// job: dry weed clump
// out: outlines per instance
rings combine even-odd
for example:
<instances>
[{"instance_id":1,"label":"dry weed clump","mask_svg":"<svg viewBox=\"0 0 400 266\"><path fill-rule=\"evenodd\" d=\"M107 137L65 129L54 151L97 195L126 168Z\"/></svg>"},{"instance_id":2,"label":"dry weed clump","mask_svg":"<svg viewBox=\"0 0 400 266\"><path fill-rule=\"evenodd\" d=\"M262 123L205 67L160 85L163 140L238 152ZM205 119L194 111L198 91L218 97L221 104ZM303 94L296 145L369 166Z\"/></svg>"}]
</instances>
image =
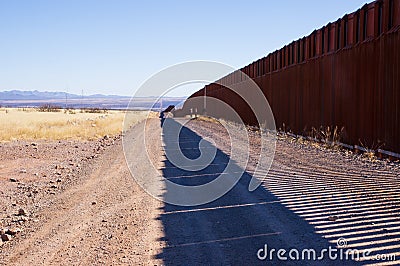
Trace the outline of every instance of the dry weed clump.
<instances>
[{"instance_id":1,"label":"dry weed clump","mask_svg":"<svg viewBox=\"0 0 400 266\"><path fill-rule=\"evenodd\" d=\"M116 135L122 132L124 118L126 113L125 111L110 111L106 114L102 113L79 113L74 111L62 112L40 112L36 111L7 108L0 110L0 141L27 140L34 140L38 139L49 140L74 139L81 140L90 140L100 138L106 135ZM140 111L133 111L129 113L130 120L125 122L133 125L145 119L148 112Z\"/></svg>"},{"instance_id":2,"label":"dry weed clump","mask_svg":"<svg viewBox=\"0 0 400 266\"><path fill-rule=\"evenodd\" d=\"M378 160L378 158L376 154L376 150L377 151L385 144L380 142L376 143L373 143L370 145L367 144L367 142L363 141L360 139L359 138L359 142L360 146L358 148L361 150L362 154L362 158L367 159L365 160L371 161L373 162Z\"/></svg>"},{"instance_id":3,"label":"dry weed clump","mask_svg":"<svg viewBox=\"0 0 400 266\"><path fill-rule=\"evenodd\" d=\"M320 141L325 145L329 147L336 148L338 148L338 144L341 140L343 134L344 128L338 129L340 128L336 126L332 127L328 126L324 127L322 126L318 129L317 129L313 127L310 133L310 137L313 139Z\"/></svg>"},{"instance_id":4,"label":"dry weed clump","mask_svg":"<svg viewBox=\"0 0 400 266\"><path fill-rule=\"evenodd\" d=\"M198 116L193 119L204 121L207 122L218 123L218 124L220 123L218 119L212 117L201 115Z\"/></svg>"}]
</instances>

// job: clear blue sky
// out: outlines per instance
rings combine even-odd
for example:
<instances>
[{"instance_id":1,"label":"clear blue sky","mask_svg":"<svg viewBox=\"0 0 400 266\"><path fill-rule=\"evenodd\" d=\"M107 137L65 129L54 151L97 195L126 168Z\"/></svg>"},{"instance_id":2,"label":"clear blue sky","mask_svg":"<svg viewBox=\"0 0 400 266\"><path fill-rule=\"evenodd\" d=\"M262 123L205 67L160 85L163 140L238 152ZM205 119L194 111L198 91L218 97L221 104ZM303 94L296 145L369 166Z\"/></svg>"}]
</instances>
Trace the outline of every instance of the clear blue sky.
<instances>
[{"instance_id":1,"label":"clear blue sky","mask_svg":"<svg viewBox=\"0 0 400 266\"><path fill-rule=\"evenodd\" d=\"M260 58L294 40L309 34L314 30L349 13L356 10L364 4L367 0L271 1L266 0L252 1L212 0L192 1L74 0L0 0L0 91L13 89L28 90L67 91L80 94L83 89L86 95L96 93L130 95L149 77L160 70L174 64L194 60L208 60L221 62L238 68Z\"/></svg>"}]
</instances>

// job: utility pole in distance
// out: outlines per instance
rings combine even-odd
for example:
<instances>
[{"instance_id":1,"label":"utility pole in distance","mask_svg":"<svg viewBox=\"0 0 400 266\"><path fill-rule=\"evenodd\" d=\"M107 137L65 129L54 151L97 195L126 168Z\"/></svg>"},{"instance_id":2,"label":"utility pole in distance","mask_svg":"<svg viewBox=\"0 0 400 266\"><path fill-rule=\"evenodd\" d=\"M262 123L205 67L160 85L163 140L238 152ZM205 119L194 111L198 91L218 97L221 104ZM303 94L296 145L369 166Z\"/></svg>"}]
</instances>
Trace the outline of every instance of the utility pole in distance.
<instances>
[{"instance_id":1,"label":"utility pole in distance","mask_svg":"<svg viewBox=\"0 0 400 266\"><path fill-rule=\"evenodd\" d=\"M65 109L69 108L68 107L68 92L66 92L65 95Z\"/></svg>"},{"instance_id":2,"label":"utility pole in distance","mask_svg":"<svg viewBox=\"0 0 400 266\"><path fill-rule=\"evenodd\" d=\"M81 91L81 102L80 107L82 110L83 106L83 88Z\"/></svg>"}]
</instances>

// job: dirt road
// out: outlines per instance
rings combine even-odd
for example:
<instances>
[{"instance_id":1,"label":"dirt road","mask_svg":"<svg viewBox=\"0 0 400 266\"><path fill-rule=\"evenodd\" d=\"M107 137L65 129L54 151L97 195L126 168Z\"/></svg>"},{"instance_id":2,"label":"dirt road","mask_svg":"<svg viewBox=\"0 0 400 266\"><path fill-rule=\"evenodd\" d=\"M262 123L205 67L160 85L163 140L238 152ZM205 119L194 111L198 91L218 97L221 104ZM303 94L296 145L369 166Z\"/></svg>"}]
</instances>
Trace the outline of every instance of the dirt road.
<instances>
[{"instance_id":1,"label":"dirt road","mask_svg":"<svg viewBox=\"0 0 400 266\"><path fill-rule=\"evenodd\" d=\"M195 207L181 207L163 203L146 194L130 175L122 150L121 141L117 142L98 157L74 185L46 200L47 204L37 215L40 221L28 224L23 236L9 244L1 246L1 264L14 265L42 264L77 265L185 265L208 264L225 265L282 264L275 251L271 257L261 261L256 255L266 255L264 249L284 249L288 252L295 248L301 253L303 249L315 249L318 258L322 249L336 248L338 239L342 237L348 248L372 251L360 264L397 263L392 261L371 261L378 254L394 254L400 261L400 206L399 181L400 173L398 165L386 162L373 163L355 155L314 146L308 143L288 138L278 140L275 160L265 182L254 193L247 190L252 168L251 164L237 185L223 197L208 204ZM164 139L164 148L160 138L161 130L159 121L152 120L147 122L151 130L150 142L151 150L149 155L163 177L179 184L191 185L205 183L215 178L223 169L229 159L229 137L220 125L205 121L193 121L188 124L182 136L183 153L190 159L199 156L198 143L204 136L212 137L218 149L217 154L211 166L200 171L194 172L180 170L164 157L164 150L169 148ZM332 260L325 254L323 261L306 260L300 263L319 265L357 264L353 261ZM250 132L253 154L249 161L254 163L257 147L257 133ZM296 265L301 262L287 260L285 264ZM132 130L132 142L139 133ZM163 194L167 197L169 191L167 186Z\"/></svg>"},{"instance_id":2,"label":"dirt road","mask_svg":"<svg viewBox=\"0 0 400 266\"><path fill-rule=\"evenodd\" d=\"M154 263L161 264L162 262L154 258L162 246L162 242L158 241L161 236L162 228L161 223L155 219L160 215L161 203L145 193L134 181L128 170L120 141L116 143L97 156L95 160L88 162L79 179L72 185L65 190L56 195L50 195L41 202L42 208L35 216L39 221L29 221L23 235L15 240L3 245L1 252L0 265L116 265L120 264L131 265Z\"/></svg>"}]
</instances>

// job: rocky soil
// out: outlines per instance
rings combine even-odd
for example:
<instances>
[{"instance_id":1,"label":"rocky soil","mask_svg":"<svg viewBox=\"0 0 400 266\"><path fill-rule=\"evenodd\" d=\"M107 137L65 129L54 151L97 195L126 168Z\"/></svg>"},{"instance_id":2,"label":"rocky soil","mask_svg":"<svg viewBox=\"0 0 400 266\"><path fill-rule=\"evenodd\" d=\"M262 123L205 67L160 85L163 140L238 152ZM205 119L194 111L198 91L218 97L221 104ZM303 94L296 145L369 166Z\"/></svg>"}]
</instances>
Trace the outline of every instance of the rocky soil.
<instances>
[{"instance_id":1,"label":"rocky soil","mask_svg":"<svg viewBox=\"0 0 400 266\"><path fill-rule=\"evenodd\" d=\"M97 141L89 141L85 142L73 141L39 141L31 142L19 141L0 144L0 182L1 186L0 197L0 206L1 210L0 223L0 228L9 236L3 236L3 241L6 239L11 239L23 232L27 222L39 222L37 215L38 211L49 204L48 199L51 203L51 197L74 185L79 178L90 170L90 163L102 153L110 146L120 139L120 136L112 138L107 136Z\"/></svg>"}]
</instances>

